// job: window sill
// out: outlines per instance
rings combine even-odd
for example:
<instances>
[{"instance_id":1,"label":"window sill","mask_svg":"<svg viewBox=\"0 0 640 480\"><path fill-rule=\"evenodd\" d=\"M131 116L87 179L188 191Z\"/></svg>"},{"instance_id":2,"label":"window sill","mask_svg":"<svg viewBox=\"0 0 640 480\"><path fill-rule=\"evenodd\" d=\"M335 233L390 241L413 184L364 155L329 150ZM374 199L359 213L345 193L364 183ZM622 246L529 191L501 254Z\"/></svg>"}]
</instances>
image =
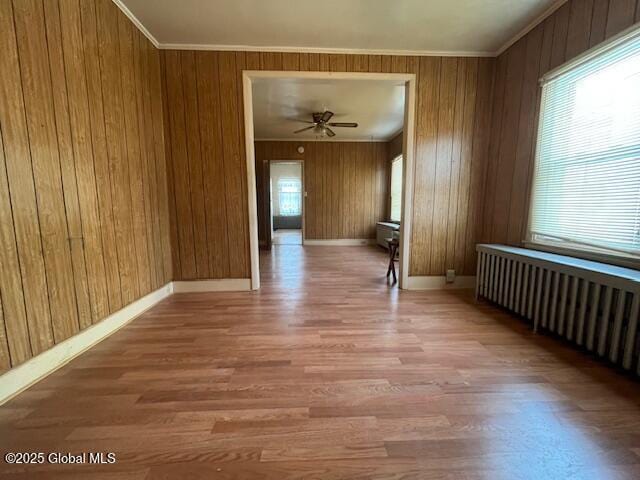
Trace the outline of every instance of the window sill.
<instances>
[{"instance_id":1,"label":"window sill","mask_svg":"<svg viewBox=\"0 0 640 480\"><path fill-rule=\"evenodd\" d=\"M609 254L593 251L568 248L557 244L525 241L524 244L525 248L574 257L603 263L623 267L640 270L640 258L622 255Z\"/></svg>"}]
</instances>

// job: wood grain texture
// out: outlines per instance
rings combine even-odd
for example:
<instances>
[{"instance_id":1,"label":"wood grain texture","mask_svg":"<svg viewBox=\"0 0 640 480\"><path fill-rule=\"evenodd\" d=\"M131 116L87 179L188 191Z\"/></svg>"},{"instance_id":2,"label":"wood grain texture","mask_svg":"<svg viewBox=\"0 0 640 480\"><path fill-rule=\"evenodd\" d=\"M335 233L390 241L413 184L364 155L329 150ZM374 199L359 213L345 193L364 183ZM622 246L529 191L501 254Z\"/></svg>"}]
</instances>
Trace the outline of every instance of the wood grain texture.
<instances>
[{"instance_id":1,"label":"wood grain texture","mask_svg":"<svg viewBox=\"0 0 640 480\"><path fill-rule=\"evenodd\" d=\"M526 236L531 180L533 172L540 99L540 88L537 81L545 73L580 54L633 24L639 2L635 0L570 0L497 58L494 87L489 155L487 163L483 224L483 230L480 241L520 245Z\"/></svg>"},{"instance_id":2,"label":"wood grain texture","mask_svg":"<svg viewBox=\"0 0 640 480\"><path fill-rule=\"evenodd\" d=\"M220 111L214 114L206 112L200 124L184 127L182 118L189 93L177 90L170 77L178 75L192 75L191 66L174 60L182 52L162 51L164 75L167 79L166 104L168 118L182 123L170 124L169 132L176 136L177 146L172 145L170 162L173 173L169 188L169 205L176 205L173 217L179 258L173 259L182 280L199 277L194 264L199 243L192 238L202 224L202 213L184 205L185 198L193 194L184 169L202 161L182 146L183 138L199 135L204 139L202 122L206 122L208 135L221 138L222 152L217 154L224 162L224 218L220 210L213 219L205 218L208 237L222 239L215 247L229 265L210 272L210 278L249 277L249 264L244 146L241 69L258 70L342 71L415 73L417 78L417 121L415 149L414 214L411 241L411 275L442 275L447 268L456 268L458 274L473 274L475 270L475 246L479 231L467 226L476 219L467 212L471 194L481 202L485 171L482 167L488 156L488 143L482 139L486 128L478 128L478 118L485 118L492 93L490 86L493 77L494 59L483 60L484 68L479 68L479 60L471 58L412 57L379 55L357 55L261 52L209 52L201 58L195 73L197 83L214 82L220 103L204 107L199 94L199 111L216 108ZM309 165L305 178L309 189L324 193L319 199L307 199L309 211L338 211L342 218L319 214L306 224L308 238L353 238L370 236L373 220L380 209L381 187L369 188L370 176L356 176L357 164L369 172L373 171L371 155L350 154L350 147L343 147L340 154L341 160L330 160L324 164ZM361 191L370 202L353 202L350 190ZM325 183L326 170L342 172ZM344 162L345 155L355 158L354 163ZM203 71L215 76L202 80ZM264 166L258 164L256 171L260 176ZM257 183L258 196L265 187ZM208 194L218 197L219 193L206 190ZM258 230L265 231L262 221ZM350 223L351 216L359 220ZM311 146L307 155L314 154ZM209 253L214 248L209 242ZM475 108L478 101L482 109Z\"/></svg>"},{"instance_id":3,"label":"wood grain texture","mask_svg":"<svg viewBox=\"0 0 640 480\"><path fill-rule=\"evenodd\" d=\"M66 339L172 279L171 268L160 268L169 252L167 199L164 150L156 150L155 143L164 141L162 118L152 126L150 110L153 101L145 95L156 81L156 111L161 102L159 61L153 69L150 60L160 58L120 10L109 0L3 0L0 4L0 45L4 57L0 71L0 246L0 292L4 336L0 336L0 369L16 365ZM164 248L156 248L150 237L155 237Z\"/></svg>"},{"instance_id":4,"label":"wood grain texture","mask_svg":"<svg viewBox=\"0 0 640 480\"><path fill-rule=\"evenodd\" d=\"M113 451L118 462L111 465L0 465L0 477L12 479L52 478L113 479L355 479L633 479L639 474L638 439L640 432L640 385L552 338L533 334L527 324L488 304L474 302L469 291L399 291L385 280L387 254L377 247L308 247L275 245L271 253L261 253L262 289L258 292L181 294L170 297L101 343L0 408L0 447L22 451Z\"/></svg>"},{"instance_id":5,"label":"wood grain texture","mask_svg":"<svg viewBox=\"0 0 640 480\"><path fill-rule=\"evenodd\" d=\"M11 367L11 359L17 363L21 363L31 357L32 352L29 337L22 281L18 254L15 229L13 227L13 215L7 175L4 147L1 134L0 137L0 216L3 220L0 224L0 262L3 271L0 277L0 297L2 297L2 304L3 316L1 333L4 338L0 345L0 356L5 359L1 363L3 370ZM11 321L4 320L5 315L7 319L11 318Z\"/></svg>"},{"instance_id":6,"label":"wood grain texture","mask_svg":"<svg viewBox=\"0 0 640 480\"><path fill-rule=\"evenodd\" d=\"M267 238L268 220L268 211L266 207L268 200L268 164L268 160L302 160L304 165L305 199L305 239L316 239L375 238L375 223L387 219L386 204L382 200L388 196L387 144L383 142L299 142L257 141L256 146L256 181L258 187L259 237L262 242ZM297 146L303 146L306 151L302 154L297 152Z\"/></svg>"}]
</instances>

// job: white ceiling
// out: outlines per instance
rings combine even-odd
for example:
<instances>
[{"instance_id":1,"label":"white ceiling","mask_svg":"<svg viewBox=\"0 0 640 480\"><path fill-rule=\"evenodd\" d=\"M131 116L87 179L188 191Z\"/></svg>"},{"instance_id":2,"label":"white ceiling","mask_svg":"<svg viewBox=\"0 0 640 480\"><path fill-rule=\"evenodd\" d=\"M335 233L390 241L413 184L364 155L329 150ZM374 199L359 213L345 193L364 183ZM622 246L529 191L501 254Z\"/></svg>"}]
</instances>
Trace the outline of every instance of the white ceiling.
<instances>
[{"instance_id":1,"label":"white ceiling","mask_svg":"<svg viewBox=\"0 0 640 480\"><path fill-rule=\"evenodd\" d=\"M331 122L355 122L360 125L356 128L348 128L332 127L337 136L321 140L342 141L355 141L388 140L402 129L404 113L404 85L396 85L395 82L376 80L310 79L254 79L253 84L254 133L255 139L302 140L322 139L310 131L293 135L293 131L308 126L300 120L312 121L312 112L321 112L327 109L335 113Z\"/></svg>"},{"instance_id":2,"label":"white ceiling","mask_svg":"<svg viewBox=\"0 0 640 480\"><path fill-rule=\"evenodd\" d=\"M564 0L152 0L114 0L125 6L161 46L182 46L215 48L332 51L376 51L406 53L493 54L534 20Z\"/></svg>"}]
</instances>

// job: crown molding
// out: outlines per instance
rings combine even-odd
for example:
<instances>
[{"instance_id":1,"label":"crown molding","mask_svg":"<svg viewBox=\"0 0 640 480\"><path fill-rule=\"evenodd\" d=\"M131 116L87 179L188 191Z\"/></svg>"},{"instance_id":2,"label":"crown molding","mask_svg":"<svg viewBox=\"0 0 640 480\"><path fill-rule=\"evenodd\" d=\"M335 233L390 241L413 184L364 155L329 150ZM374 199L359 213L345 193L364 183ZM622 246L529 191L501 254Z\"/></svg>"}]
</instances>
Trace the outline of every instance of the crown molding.
<instances>
[{"instance_id":1,"label":"crown molding","mask_svg":"<svg viewBox=\"0 0 640 480\"><path fill-rule=\"evenodd\" d=\"M446 57L491 57L495 56L495 52L451 51L409 50L368 49L330 48L308 47L278 46L233 45L206 44L159 43L158 49L175 50L196 50L229 51L261 52L270 53L305 53L328 54L349 54L372 55L403 56L420 56L425 57L429 56Z\"/></svg>"},{"instance_id":2,"label":"crown molding","mask_svg":"<svg viewBox=\"0 0 640 480\"><path fill-rule=\"evenodd\" d=\"M146 37L156 48L161 48L160 44L158 41L128 8L121 0L112 0L113 2Z\"/></svg>"},{"instance_id":3,"label":"crown molding","mask_svg":"<svg viewBox=\"0 0 640 480\"><path fill-rule=\"evenodd\" d=\"M555 12L569 0L556 0L553 4L518 33L502 45L492 56L498 57L519 40L526 35Z\"/></svg>"}]
</instances>

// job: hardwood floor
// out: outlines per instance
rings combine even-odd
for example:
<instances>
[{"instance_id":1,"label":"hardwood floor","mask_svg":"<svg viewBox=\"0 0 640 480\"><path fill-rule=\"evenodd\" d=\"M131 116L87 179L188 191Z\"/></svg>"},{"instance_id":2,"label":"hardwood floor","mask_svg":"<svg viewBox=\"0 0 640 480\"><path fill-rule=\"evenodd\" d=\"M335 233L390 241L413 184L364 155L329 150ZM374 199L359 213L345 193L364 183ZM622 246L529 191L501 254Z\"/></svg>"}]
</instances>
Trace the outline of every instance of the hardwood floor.
<instances>
[{"instance_id":1,"label":"hardwood floor","mask_svg":"<svg viewBox=\"0 0 640 480\"><path fill-rule=\"evenodd\" d=\"M280 229L273 232L272 237L272 245L302 245L302 229Z\"/></svg>"},{"instance_id":2,"label":"hardwood floor","mask_svg":"<svg viewBox=\"0 0 640 480\"><path fill-rule=\"evenodd\" d=\"M640 385L545 336L534 336L522 321L489 305L475 303L468 291L402 292L386 283L386 253L376 247L306 247L282 245L261 257L263 288L258 292L175 295L43 381L0 408L0 450L7 451L56 452L114 452L118 461L111 465L36 465L25 467L0 463L1 478L156 479L592 479L640 478Z\"/></svg>"}]
</instances>

